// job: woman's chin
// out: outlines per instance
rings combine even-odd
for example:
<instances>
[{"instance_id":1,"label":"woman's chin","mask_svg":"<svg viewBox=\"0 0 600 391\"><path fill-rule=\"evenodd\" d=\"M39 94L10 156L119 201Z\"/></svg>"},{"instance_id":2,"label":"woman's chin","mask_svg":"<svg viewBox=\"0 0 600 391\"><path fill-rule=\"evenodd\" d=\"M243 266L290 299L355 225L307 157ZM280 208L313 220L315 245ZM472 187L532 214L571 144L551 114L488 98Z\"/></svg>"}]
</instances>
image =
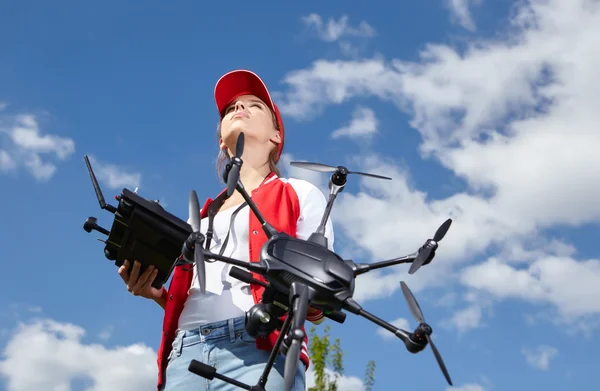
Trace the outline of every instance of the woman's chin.
<instances>
[{"instance_id":1,"label":"woman's chin","mask_svg":"<svg viewBox=\"0 0 600 391\"><path fill-rule=\"evenodd\" d=\"M226 137L227 142L231 142L235 144L240 133L243 132L246 139L249 137L254 137L255 133L252 128L248 126L240 121L240 123L235 125L230 128Z\"/></svg>"}]
</instances>

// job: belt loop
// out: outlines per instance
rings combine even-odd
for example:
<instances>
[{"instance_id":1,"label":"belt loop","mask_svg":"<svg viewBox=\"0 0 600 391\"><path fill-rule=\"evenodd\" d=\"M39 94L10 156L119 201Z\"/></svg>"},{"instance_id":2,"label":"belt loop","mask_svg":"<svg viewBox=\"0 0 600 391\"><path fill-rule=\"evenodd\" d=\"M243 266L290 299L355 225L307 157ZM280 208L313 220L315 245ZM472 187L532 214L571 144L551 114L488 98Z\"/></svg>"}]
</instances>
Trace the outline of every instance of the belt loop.
<instances>
[{"instance_id":1,"label":"belt loop","mask_svg":"<svg viewBox=\"0 0 600 391\"><path fill-rule=\"evenodd\" d=\"M236 337L235 333L235 329L234 320L235 319L232 318L228 319L228 324L230 336L230 340L231 342L235 342Z\"/></svg>"},{"instance_id":2,"label":"belt loop","mask_svg":"<svg viewBox=\"0 0 600 391\"><path fill-rule=\"evenodd\" d=\"M185 335L185 331L180 331L177 336L176 338L175 353L177 356L178 357L181 355L183 346L183 339Z\"/></svg>"}]
</instances>

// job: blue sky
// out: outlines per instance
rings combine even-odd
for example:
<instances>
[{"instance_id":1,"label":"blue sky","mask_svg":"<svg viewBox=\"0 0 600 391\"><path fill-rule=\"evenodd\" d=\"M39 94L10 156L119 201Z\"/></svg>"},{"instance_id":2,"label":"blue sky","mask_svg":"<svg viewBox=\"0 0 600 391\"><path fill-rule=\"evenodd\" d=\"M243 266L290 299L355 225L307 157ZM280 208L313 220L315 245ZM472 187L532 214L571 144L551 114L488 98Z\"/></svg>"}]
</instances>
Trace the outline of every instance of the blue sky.
<instances>
[{"instance_id":1,"label":"blue sky","mask_svg":"<svg viewBox=\"0 0 600 391\"><path fill-rule=\"evenodd\" d=\"M160 199L169 211L186 219L189 189L196 188L202 200L222 190L214 171L216 114L212 94L217 77L234 68L248 68L261 75L276 95L287 128L283 174L308 179L326 191L327 176L289 168L289 160L310 160L393 176L391 183L353 177L335 208L336 251L358 262L371 262L414 252L449 216L455 220L433 263L408 277L406 265L359 277L356 296L365 307L385 319L415 326L399 289L399 280L406 280L420 302L457 389L465 391L514 390L591 390L600 380L597 369L600 262L595 244L599 234L600 158L593 146L600 145L598 128L600 9L590 1L428 1L414 2L328 2L324 4L257 2L212 3L147 1L63 2L4 2L0 12L0 212L4 288L0 297L1 390L28 391L61 386L78 391L95 384L94 390L146 390L155 383L155 352L160 340L162 315L159 306L128 294L113 265L103 257L102 244L81 228L87 216L95 216L108 228L111 214L100 211L82 157L91 154L107 200L128 186L147 198ZM331 323L333 336L341 338L345 354L345 389L358 390L367 360L377 360L375 389L448 390L429 348L416 356L407 353L401 342L377 331L368 321L349 315L344 326ZM108 375L112 365L126 368L122 378Z\"/></svg>"}]
</instances>

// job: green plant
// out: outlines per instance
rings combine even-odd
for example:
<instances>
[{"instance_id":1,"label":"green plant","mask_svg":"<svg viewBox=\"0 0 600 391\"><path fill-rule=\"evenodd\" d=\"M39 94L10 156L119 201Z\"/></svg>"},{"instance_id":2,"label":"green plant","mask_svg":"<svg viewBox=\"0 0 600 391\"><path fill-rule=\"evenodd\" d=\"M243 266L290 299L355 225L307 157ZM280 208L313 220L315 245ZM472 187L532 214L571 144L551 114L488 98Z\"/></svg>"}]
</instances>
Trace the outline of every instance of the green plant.
<instances>
[{"instance_id":1,"label":"green plant","mask_svg":"<svg viewBox=\"0 0 600 391\"><path fill-rule=\"evenodd\" d=\"M326 325L323 330L324 332L322 336L318 335L314 326L310 330L310 337L309 352L312 366L315 378L315 385L307 390L309 391L338 391L339 381L342 376L344 371L343 360L343 351L341 347L341 341L338 337L333 344L330 340L330 326ZM370 360L367 364L364 381L365 386L367 391L372 391L375 380L375 360ZM327 372L329 367L332 375Z\"/></svg>"}]
</instances>

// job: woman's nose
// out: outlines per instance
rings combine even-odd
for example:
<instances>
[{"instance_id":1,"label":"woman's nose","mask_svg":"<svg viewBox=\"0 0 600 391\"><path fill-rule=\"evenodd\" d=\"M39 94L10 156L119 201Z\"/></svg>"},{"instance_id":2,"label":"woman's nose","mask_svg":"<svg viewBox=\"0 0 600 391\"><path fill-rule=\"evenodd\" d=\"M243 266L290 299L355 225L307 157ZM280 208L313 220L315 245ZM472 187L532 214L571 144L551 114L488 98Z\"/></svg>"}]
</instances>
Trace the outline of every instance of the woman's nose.
<instances>
[{"instance_id":1,"label":"woman's nose","mask_svg":"<svg viewBox=\"0 0 600 391\"><path fill-rule=\"evenodd\" d=\"M239 101L235 103L234 110L236 111L240 110L244 110L245 108L244 104L242 103L244 102Z\"/></svg>"}]
</instances>

